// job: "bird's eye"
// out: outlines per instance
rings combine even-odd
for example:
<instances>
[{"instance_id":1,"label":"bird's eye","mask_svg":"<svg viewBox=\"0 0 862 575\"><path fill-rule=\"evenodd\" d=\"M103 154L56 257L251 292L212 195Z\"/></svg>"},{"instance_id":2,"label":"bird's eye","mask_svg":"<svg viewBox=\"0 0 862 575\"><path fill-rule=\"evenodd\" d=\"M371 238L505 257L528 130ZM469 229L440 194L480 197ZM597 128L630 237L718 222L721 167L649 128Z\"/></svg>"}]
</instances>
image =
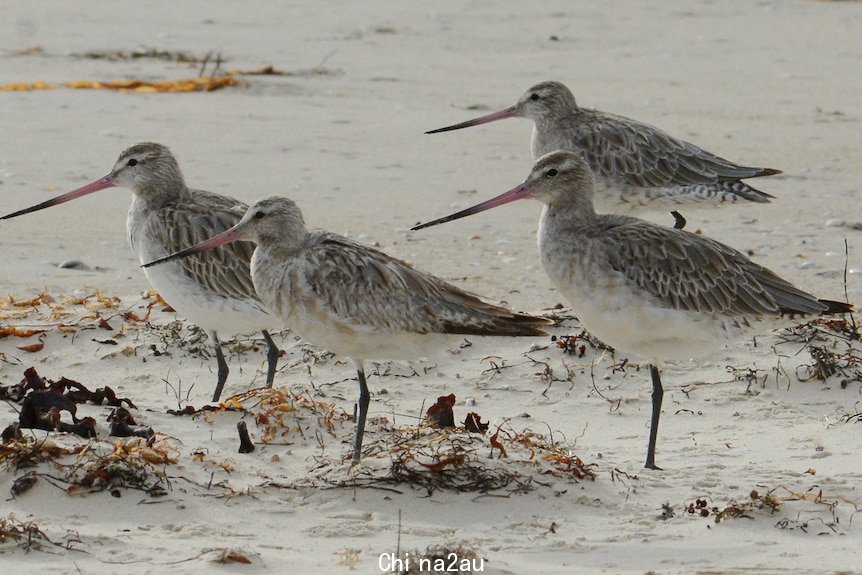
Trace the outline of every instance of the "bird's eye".
<instances>
[{"instance_id":1,"label":"bird's eye","mask_svg":"<svg viewBox=\"0 0 862 575\"><path fill-rule=\"evenodd\" d=\"M254 213L253 218L258 220L263 218L265 215L265 213L261 211L258 211Z\"/></svg>"},{"instance_id":2,"label":"bird's eye","mask_svg":"<svg viewBox=\"0 0 862 575\"><path fill-rule=\"evenodd\" d=\"M131 167L135 166L138 164L138 160L134 158L128 160L127 165Z\"/></svg>"},{"instance_id":3,"label":"bird's eye","mask_svg":"<svg viewBox=\"0 0 862 575\"><path fill-rule=\"evenodd\" d=\"M551 168L553 169L549 169L546 173L547 176L552 178L558 175L558 170Z\"/></svg>"},{"instance_id":4,"label":"bird's eye","mask_svg":"<svg viewBox=\"0 0 862 575\"><path fill-rule=\"evenodd\" d=\"M538 101L540 98L539 94L535 93L534 93L530 96L530 100L534 101Z\"/></svg>"}]
</instances>

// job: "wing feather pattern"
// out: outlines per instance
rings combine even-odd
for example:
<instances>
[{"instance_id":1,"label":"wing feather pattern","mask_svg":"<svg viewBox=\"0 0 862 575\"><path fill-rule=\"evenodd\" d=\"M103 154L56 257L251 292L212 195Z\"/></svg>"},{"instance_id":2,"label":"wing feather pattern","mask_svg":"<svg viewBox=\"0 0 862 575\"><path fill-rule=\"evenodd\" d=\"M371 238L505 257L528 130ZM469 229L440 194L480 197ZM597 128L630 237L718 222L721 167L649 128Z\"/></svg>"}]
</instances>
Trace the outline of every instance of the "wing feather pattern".
<instances>
[{"instance_id":1,"label":"wing feather pattern","mask_svg":"<svg viewBox=\"0 0 862 575\"><path fill-rule=\"evenodd\" d=\"M736 250L707 238L676 229L664 228L632 219L606 230L604 238L604 256L612 266L637 287L646 290L667 307L702 313L711 313L732 316L777 316L783 314L820 314L828 311L828 305L784 280L768 269L753 262Z\"/></svg>"},{"instance_id":2,"label":"wing feather pattern","mask_svg":"<svg viewBox=\"0 0 862 575\"><path fill-rule=\"evenodd\" d=\"M547 335L540 327L549 324L548 320L514 312L482 300L476 296L378 251L332 234L321 234L316 243L303 252L302 261L306 283L312 288L323 306L338 317L351 323L391 332L442 333L473 335Z\"/></svg>"},{"instance_id":3,"label":"wing feather pattern","mask_svg":"<svg viewBox=\"0 0 862 575\"><path fill-rule=\"evenodd\" d=\"M188 247L219 234L236 224L249 206L233 199L200 190L190 190L192 198L179 201L161 210L147 221L144 233L149 237L156 239L167 255ZM230 298L260 301L254 289L249 266L255 246L250 242L241 241L231 243L203 253L176 260L187 275L203 288L211 293Z\"/></svg>"},{"instance_id":4,"label":"wing feather pattern","mask_svg":"<svg viewBox=\"0 0 862 575\"><path fill-rule=\"evenodd\" d=\"M623 117L581 108L577 120L572 122L571 137L593 170L604 176L621 178L631 185L656 187L669 186L709 185L724 182L735 182L741 179L777 174L781 171L767 168L741 166L710 153L689 142L677 139L654 127Z\"/></svg>"}]
</instances>

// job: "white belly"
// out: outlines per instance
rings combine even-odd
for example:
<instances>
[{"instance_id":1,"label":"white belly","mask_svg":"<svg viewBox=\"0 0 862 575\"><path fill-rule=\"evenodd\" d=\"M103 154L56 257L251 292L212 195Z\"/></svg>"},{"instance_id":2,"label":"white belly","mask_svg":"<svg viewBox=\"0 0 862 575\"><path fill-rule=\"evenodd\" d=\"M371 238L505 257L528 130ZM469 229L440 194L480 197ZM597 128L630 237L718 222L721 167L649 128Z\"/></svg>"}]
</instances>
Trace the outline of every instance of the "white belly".
<instances>
[{"instance_id":1,"label":"white belly","mask_svg":"<svg viewBox=\"0 0 862 575\"><path fill-rule=\"evenodd\" d=\"M744 333L745 327L732 320L679 310L663 309L649 305L644 300L619 294L613 295L601 294L588 290L579 290L575 287L559 287L572 305L575 314L589 332L605 343L622 352L635 354L657 365L666 360L685 360L706 356L722 348L726 342Z\"/></svg>"},{"instance_id":2,"label":"white belly","mask_svg":"<svg viewBox=\"0 0 862 575\"><path fill-rule=\"evenodd\" d=\"M266 329L279 329L284 325L277 317L269 313L260 301L250 298L229 297L213 292L197 281L177 262L169 262L143 269L151 285L178 314L207 331L214 331L226 334L246 334ZM142 264L169 255L170 251L161 246L154 245L151 239L144 237L138 232L136 237L132 238L133 231L130 224L130 242Z\"/></svg>"},{"instance_id":3,"label":"white belly","mask_svg":"<svg viewBox=\"0 0 862 575\"><path fill-rule=\"evenodd\" d=\"M267 312L261 303L252 299L241 299L224 297L204 289L186 275L180 266L172 262L143 269L153 287L180 315L205 330L228 334L245 334L267 329L280 329L284 324ZM150 261L154 258L140 257L141 262Z\"/></svg>"},{"instance_id":4,"label":"white belly","mask_svg":"<svg viewBox=\"0 0 862 575\"><path fill-rule=\"evenodd\" d=\"M405 332L389 332L370 328L366 326L356 326L330 317L324 318L322 314L310 313L302 305L295 309L291 309L287 322L292 331L311 344L334 353L358 360L415 360L435 357L450 347L456 345L463 337L443 334L420 334Z\"/></svg>"},{"instance_id":5,"label":"white belly","mask_svg":"<svg viewBox=\"0 0 862 575\"><path fill-rule=\"evenodd\" d=\"M635 354L657 364L664 360L686 360L707 355L721 348L724 343L744 333L749 327L746 322L713 314L706 314L664 307L651 294L632 285L623 274L591 261L586 257L577 257L577 249L539 244L542 262L550 278L573 307L573 311L588 331L605 343L622 352Z\"/></svg>"}]
</instances>

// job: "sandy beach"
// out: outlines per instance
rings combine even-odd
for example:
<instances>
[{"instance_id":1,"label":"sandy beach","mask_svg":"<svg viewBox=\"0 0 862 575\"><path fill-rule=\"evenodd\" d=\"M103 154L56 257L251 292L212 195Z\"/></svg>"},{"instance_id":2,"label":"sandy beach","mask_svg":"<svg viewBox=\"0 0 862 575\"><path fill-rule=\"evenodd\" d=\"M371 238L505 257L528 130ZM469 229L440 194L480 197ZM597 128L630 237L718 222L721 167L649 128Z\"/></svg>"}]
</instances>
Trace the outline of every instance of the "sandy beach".
<instances>
[{"instance_id":1,"label":"sandy beach","mask_svg":"<svg viewBox=\"0 0 862 575\"><path fill-rule=\"evenodd\" d=\"M217 377L208 340L153 295L128 242L125 223L132 192L115 188L0 225L0 387L12 388L32 366L42 378L116 390L138 426L154 430L153 439L111 437L108 405L79 404L78 416L95 418L96 439L26 429L16 445L4 441L0 470L0 565L4 573L194 573L215 569L226 572L572 574L741 574L862 573L862 464L862 345L833 324L764 333L731 344L706 359L667 366L657 471L643 469L650 415L649 372L639 358L611 354L580 339L568 353L550 338L468 339L430 361L376 364L369 370L372 399L364 460L349 466L357 385L351 363L307 345L285 329L276 340L284 351L273 390L265 391L265 346L259 336L223 336L231 370L221 408L208 403ZM645 121L735 162L781 169L783 174L754 181L774 202L687 213L688 228L729 244L820 298L862 303L862 75L862 2L842 1L550 2L319 3L153 2L88 2L0 3L0 195L3 214L35 204L105 175L125 148L139 141L157 141L173 149L189 185L248 201L281 194L298 202L309 225L350 236L512 309L558 316L554 336L580 335L582 328L540 266L535 239L540 204L523 202L417 233L409 227L496 195L521 182L530 171L530 122L517 119L435 136L422 133L512 105L528 86L549 78L568 84L580 104ZM155 93L62 87L70 81L180 81L203 71L236 77L238 85L210 92ZM474 411L490 426L485 434L420 427L425 409L452 393L457 424ZM19 419L20 402L3 401L0 429ZM239 421L246 422L256 450L239 454ZM38 83L54 88L3 92L2 85ZM670 226L670 216L654 213L649 219ZM168 413L207 406L191 416ZM271 66L271 74L242 74Z\"/></svg>"}]
</instances>

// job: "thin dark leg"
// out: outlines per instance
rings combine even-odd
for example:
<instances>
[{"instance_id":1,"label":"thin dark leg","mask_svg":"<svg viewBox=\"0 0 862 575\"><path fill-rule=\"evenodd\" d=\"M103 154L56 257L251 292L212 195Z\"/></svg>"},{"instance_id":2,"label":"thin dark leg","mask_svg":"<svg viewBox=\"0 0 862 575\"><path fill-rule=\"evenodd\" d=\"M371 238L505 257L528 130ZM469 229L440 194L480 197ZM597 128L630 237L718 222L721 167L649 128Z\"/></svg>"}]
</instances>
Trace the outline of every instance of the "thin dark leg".
<instances>
[{"instance_id":1,"label":"thin dark leg","mask_svg":"<svg viewBox=\"0 0 862 575\"><path fill-rule=\"evenodd\" d=\"M262 330L262 334L268 346L267 355L267 372L266 387L271 388L273 384L277 363L280 353L278 348L268 332L268 331Z\"/></svg>"},{"instance_id":2,"label":"thin dark leg","mask_svg":"<svg viewBox=\"0 0 862 575\"><path fill-rule=\"evenodd\" d=\"M653 388L652 395L652 413L649 442L646 462L645 467L649 469L661 470L655 463L655 454L659 421L663 397L663 389L658 368L650 363L650 372L652 379Z\"/></svg>"},{"instance_id":3,"label":"thin dark leg","mask_svg":"<svg viewBox=\"0 0 862 575\"><path fill-rule=\"evenodd\" d=\"M677 211L672 211L671 214L674 218L675 221L674 228L679 229L683 229L687 222L685 218Z\"/></svg>"},{"instance_id":4,"label":"thin dark leg","mask_svg":"<svg viewBox=\"0 0 862 575\"><path fill-rule=\"evenodd\" d=\"M357 369L358 379L360 387L359 408L359 412L356 424L356 432L353 457L353 463L358 463L361 456L361 450L368 408L370 400L370 394L367 385L364 370L364 365L358 361Z\"/></svg>"},{"instance_id":5,"label":"thin dark leg","mask_svg":"<svg viewBox=\"0 0 862 575\"><path fill-rule=\"evenodd\" d=\"M217 402L219 401L224 385L228 376L229 370L222 351L219 339L218 338L216 332L211 332L210 337L212 338L216 355L218 367L218 379L216 389L215 389L212 401Z\"/></svg>"}]
</instances>

